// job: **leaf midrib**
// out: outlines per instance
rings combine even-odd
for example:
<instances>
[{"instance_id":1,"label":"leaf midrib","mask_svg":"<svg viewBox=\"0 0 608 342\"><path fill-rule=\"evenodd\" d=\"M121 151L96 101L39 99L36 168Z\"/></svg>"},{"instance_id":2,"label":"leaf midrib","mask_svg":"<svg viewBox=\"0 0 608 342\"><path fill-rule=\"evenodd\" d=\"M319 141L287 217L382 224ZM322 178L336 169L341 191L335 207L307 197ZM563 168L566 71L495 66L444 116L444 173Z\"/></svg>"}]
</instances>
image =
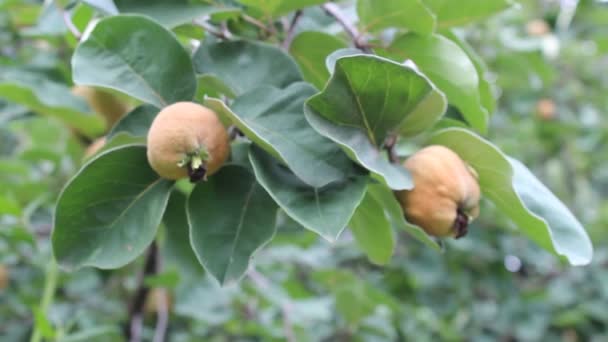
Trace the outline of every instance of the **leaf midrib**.
<instances>
[{"instance_id":1,"label":"leaf midrib","mask_svg":"<svg viewBox=\"0 0 608 342\"><path fill-rule=\"evenodd\" d=\"M256 184L253 180L251 187L248 192L245 201L241 215L239 221L234 239L233 238L231 249L229 255L229 261L222 275L222 282L225 283L228 272L234 261L234 253L236 249L236 246L240 238L245 217L250 206L249 205L255 189Z\"/></svg>"}]
</instances>

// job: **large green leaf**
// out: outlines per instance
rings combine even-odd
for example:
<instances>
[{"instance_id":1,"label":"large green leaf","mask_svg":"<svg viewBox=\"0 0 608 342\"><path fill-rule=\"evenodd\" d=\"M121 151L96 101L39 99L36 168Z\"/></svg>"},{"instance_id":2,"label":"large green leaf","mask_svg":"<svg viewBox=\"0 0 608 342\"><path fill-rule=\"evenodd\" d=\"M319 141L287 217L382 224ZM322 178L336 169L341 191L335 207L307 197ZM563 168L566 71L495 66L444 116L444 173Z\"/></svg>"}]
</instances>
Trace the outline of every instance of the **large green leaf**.
<instances>
[{"instance_id":1,"label":"large green leaf","mask_svg":"<svg viewBox=\"0 0 608 342\"><path fill-rule=\"evenodd\" d=\"M38 18L36 26L21 29L19 33L29 36L59 36L64 35L67 31L67 27L64 20L62 11L61 11L60 7L53 3L48 2L43 5L42 10Z\"/></svg>"},{"instance_id":2,"label":"large green leaf","mask_svg":"<svg viewBox=\"0 0 608 342\"><path fill-rule=\"evenodd\" d=\"M325 2L324 0L237 0L242 4L253 7L259 10L267 16L272 17L277 17L288 13L295 10L300 9L307 7L321 4Z\"/></svg>"},{"instance_id":3,"label":"large green leaf","mask_svg":"<svg viewBox=\"0 0 608 342\"><path fill-rule=\"evenodd\" d=\"M116 5L121 13L133 13L142 14L150 17L164 26L169 28L173 28L179 25L189 23L194 19L214 14L223 13L239 13L240 9L236 7L230 7L212 4L193 3L186 0L116 0Z\"/></svg>"},{"instance_id":4,"label":"large green leaf","mask_svg":"<svg viewBox=\"0 0 608 342\"><path fill-rule=\"evenodd\" d=\"M522 232L542 247L556 254L564 257L573 265L584 265L591 261L593 250L590 240L582 226L563 203L556 197L522 164L516 160L506 156L496 147L487 141L471 132L460 128L452 128L437 132L428 143L443 145L455 151L476 170L479 176L479 183L484 196L488 198L519 227Z\"/></svg>"},{"instance_id":5,"label":"large green leaf","mask_svg":"<svg viewBox=\"0 0 608 342\"><path fill-rule=\"evenodd\" d=\"M164 244L162 245L163 255L167 264L175 265L180 271L180 275L187 277L200 277L205 273L197 258L190 242L190 232L186 212L187 196L175 189L171 194L166 210L163 217L164 230L165 234Z\"/></svg>"},{"instance_id":6,"label":"large green leaf","mask_svg":"<svg viewBox=\"0 0 608 342\"><path fill-rule=\"evenodd\" d=\"M404 215L403 211L393 192L385 186L381 184L370 184L367 191L370 196L374 198L376 202L380 204L384 211L392 226L396 230L401 230L408 233L418 240L435 249L436 250L440 250L441 248L436 241L432 238L421 228L406 221Z\"/></svg>"},{"instance_id":7,"label":"large green leaf","mask_svg":"<svg viewBox=\"0 0 608 342\"><path fill-rule=\"evenodd\" d=\"M410 59L420 68L447 97L449 102L459 109L469 124L476 130L484 134L487 130L488 116L486 109L482 106L479 91L479 78L476 68L468 56L458 45L441 35L423 36L412 34L406 34L396 38L386 50L378 50L379 53L395 60L402 61Z\"/></svg>"},{"instance_id":8,"label":"large green leaf","mask_svg":"<svg viewBox=\"0 0 608 342\"><path fill-rule=\"evenodd\" d=\"M135 259L153 240L165 209L173 183L160 178L148 165L145 146L131 145L113 149L101 154L86 164L78 174L70 181L61 194L56 208L52 238L53 252L60 265L68 269L73 269L83 266L93 266L101 268L118 268Z\"/></svg>"},{"instance_id":9,"label":"large green leaf","mask_svg":"<svg viewBox=\"0 0 608 342\"><path fill-rule=\"evenodd\" d=\"M257 179L260 183L285 212L293 219L308 229L313 231L330 241L335 241L346 226L363 197L365 193L366 183L366 177L354 176L344 181L336 182L321 188L314 188L302 182L292 173L269 155L257 147L253 147L250 151L250 159Z\"/></svg>"},{"instance_id":10,"label":"large green leaf","mask_svg":"<svg viewBox=\"0 0 608 342\"><path fill-rule=\"evenodd\" d=\"M371 262L381 265L387 264L390 260L394 250L395 242L391 224L385 214L382 203L377 201L368 191L350 221L349 226L359 247L366 253Z\"/></svg>"},{"instance_id":11,"label":"large green leaf","mask_svg":"<svg viewBox=\"0 0 608 342\"><path fill-rule=\"evenodd\" d=\"M99 86L115 89L160 108L179 101L187 101L193 98L197 85L194 71L190 57L171 32L147 17L136 15L120 15L101 19L87 38L80 42L72 58L72 64L74 83Z\"/></svg>"},{"instance_id":12,"label":"large green leaf","mask_svg":"<svg viewBox=\"0 0 608 342\"><path fill-rule=\"evenodd\" d=\"M423 100L435 91L433 85L423 76L410 67L374 55L356 55L342 57L337 60L334 72L329 82L323 91L310 99L307 103L315 112L336 124L361 129L374 145L380 147L390 133L398 133L409 113L414 111ZM427 113L427 115L439 117L443 112L438 113Z\"/></svg>"},{"instance_id":13,"label":"large green leaf","mask_svg":"<svg viewBox=\"0 0 608 342\"><path fill-rule=\"evenodd\" d=\"M151 105L140 105L121 118L115 125L108 134L108 139L119 133L124 132L137 137L146 137L150 126L156 116L159 112L159 109Z\"/></svg>"},{"instance_id":14,"label":"large green leaf","mask_svg":"<svg viewBox=\"0 0 608 342\"><path fill-rule=\"evenodd\" d=\"M306 117L310 125L322 135L327 137L334 141L344 148L347 155L371 172L373 176L381 181L392 189L399 190L414 188L410 172L400 166L390 163L385 154L372 144L362 131L358 128L350 127L342 125L337 125L324 118L305 106Z\"/></svg>"},{"instance_id":15,"label":"large green leaf","mask_svg":"<svg viewBox=\"0 0 608 342\"><path fill-rule=\"evenodd\" d=\"M204 41L196 52L193 58L197 73L214 75L224 82L237 95L243 94L262 85L268 85L283 88L294 82L301 81L302 79L296 63L282 50L272 45L258 42L242 41L208 42Z\"/></svg>"},{"instance_id":16,"label":"large green leaf","mask_svg":"<svg viewBox=\"0 0 608 342\"><path fill-rule=\"evenodd\" d=\"M312 84L318 89L322 89L331 75L325 67L325 59L333 52L342 48L346 48L347 44L343 41L336 37L322 32L310 31L306 31L297 35L292 42L289 49L290 54L294 57L302 71L304 79Z\"/></svg>"},{"instance_id":17,"label":"large green leaf","mask_svg":"<svg viewBox=\"0 0 608 342\"><path fill-rule=\"evenodd\" d=\"M387 138L405 131L409 134L420 133L412 130L414 122L420 130L425 129L440 117L445 109L445 100L425 77L408 66L396 63L380 57L369 55L351 55L337 59L333 75L324 90L307 101L306 116L312 126L323 135L335 141L345 148L349 156L374 173L394 190L408 189L412 186L410 176L403 168L389 163L380 150ZM417 120L409 121L412 113ZM426 122L426 125L419 125L419 122Z\"/></svg>"},{"instance_id":18,"label":"large green leaf","mask_svg":"<svg viewBox=\"0 0 608 342\"><path fill-rule=\"evenodd\" d=\"M104 118L93 114L84 100L72 94L69 88L62 84L51 81L46 75L16 68L2 67L0 71L0 97L27 107L35 112L59 118L69 125L89 136L99 135L104 129Z\"/></svg>"},{"instance_id":19,"label":"large green leaf","mask_svg":"<svg viewBox=\"0 0 608 342\"><path fill-rule=\"evenodd\" d=\"M422 34L429 34L433 32L435 28L435 15L422 2L422 0L386 0L382 1L372 0L357 0L357 12L364 31L374 32L391 27L405 29Z\"/></svg>"},{"instance_id":20,"label":"large green leaf","mask_svg":"<svg viewBox=\"0 0 608 342\"><path fill-rule=\"evenodd\" d=\"M219 100L208 98L204 104L217 112L228 116L237 127L259 146L276 157L284 161L297 176L306 183L315 187L322 187L332 182L342 180L354 172L352 162L336 144L316 132L308 123L304 115L304 101L316 92L314 88L306 83L296 83L283 90L268 86L263 86L237 98L230 109Z\"/></svg>"},{"instance_id":21,"label":"large green leaf","mask_svg":"<svg viewBox=\"0 0 608 342\"><path fill-rule=\"evenodd\" d=\"M438 28L442 29L453 26L464 25L497 13L509 7L514 2L511 0L461 0L457 1L451 0L422 0L436 15L437 19Z\"/></svg>"},{"instance_id":22,"label":"large green leaf","mask_svg":"<svg viewBox=\"0 0 608 342\"><path fill-rule=\"evenodd\" d=\"M118 10L113 0L80 0L83 2L94 8L99 11L105 14L112 15L116 15L118 14Z\"/></svg>"},{"instance_id":23,"label":"large green leaf","mask_svg":"<svg viewBox=\"0 0 608 342\"><path fill-rule=\"evenodd\" d=\"M200 263L222 284L239 280L247 269L250 260L255 252L272 238L276 230L276 222L277 206L262 187L257 183L252 173L248 170L239 166L230 165L224 167L207 181L198 184L189 196L187 208L191 242Z\"/></svg>"},{"instance_id":24,"label":"large green leaf","mask_svg":"<svg viewBox=\"0 0 608 342\"><path fill-rule=\"evenodd\" d=\"M479 89L480 101L482 105L486 110L490 117L496 108L496 100L493 93L493 82L489 81L486 75L488 68L485 62L480 55L476 53L472 46L465 40L457 35L452 30L447 32L444 32L445 36L457 44L468 56L476 68L479 79Z\"/></svg>"}]
</instances>

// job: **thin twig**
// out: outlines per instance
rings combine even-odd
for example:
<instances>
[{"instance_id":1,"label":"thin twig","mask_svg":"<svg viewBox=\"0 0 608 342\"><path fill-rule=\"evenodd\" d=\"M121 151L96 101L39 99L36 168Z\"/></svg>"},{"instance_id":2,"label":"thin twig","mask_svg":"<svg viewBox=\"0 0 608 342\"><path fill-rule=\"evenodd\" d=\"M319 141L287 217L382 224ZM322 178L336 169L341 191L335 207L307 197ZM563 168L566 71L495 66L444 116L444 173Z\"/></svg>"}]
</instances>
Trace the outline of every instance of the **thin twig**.
<instances>
[{"instance_id":1,"label":"thin twig","mask_svg":"<svg viewBox=\"0 0 608 342\"><path fill-rule=\"evenodd\" d=\"M366 43L362 41L360 32L358 30L342 13L338 5L331 3L327 3L322 5L322 7L327 14L331 16L342 26L344 30L351 38L355 47L356 47L364 51L369 52L369 48Z\"/></svg>"},{"instance_id":2,"label":"thin twig","mask_svg":"<svg viewBox=\"0 0 608 342\"><path fill-rule=\"evenodd\" d=\"M288 50L294 37L295 32L295 28L297 25L299 20L302 16L303 12L302 10L297 10L299 11L296 11L288 27L287 31L286 36L282 44L283 49Z\"/></svg>"},{"instance_id":3,"label":"thin twig","mask_svg":"<svg viewBox=\"0 0 608 342\"><path fill-rule=\"evenodd\" d=\"M62 14L63 20L65 24L68 29L74 36L77 40L81 40L82 34L74 24L72 20L69 12L63 8L59 2L60 1L55 1L53 4L55 5L58 11Z\"/></svg>"},{"instance_id":4,"label":"thin twig","mask_svg":"<svg viewBox=\"0 0 608 342\"><path fill-rule=\"evenodd\" d=\"M157 318L155 332L153 338L153 342L164 342L168 326L169 314L168 316L169 308L169 291L164 288L160 288L157 293L161 294L160 298L156 298L157 302ZM157 258L156 273L162 272L163 267L162 260L159 255Z\"/></svg>"},{"instance_id":5,"label":"thin twig","mask_svg":"<svg viewBox=\"0 0 608 342\"><path fill-rule=\"evenodd\" d=\"M77 40L81 40L82 34L74 24L71 19L70 13L67 11L63 11L63 20L66 25L68 29L74 36Z\"/></svg>"},{"instance_id":6,"label":"thin twig","mask_svg":"<svg viewBox=\"0 0 608 342\"><path fill-rule=\"evenodd\" d=\"M232 35L228 29L224 26L223 25L221 29L219 29L214 26L210 24L205 20L193 20L193 23L201 27L207 32L223 40L230 40L232 37Z\"/></svg>"},{"instance_id":7,"label":"thin twig","mask_svg":"<svg viewBox=\"0 0 608 342\"><path fill-rule=\"evenodd\" d=\"M156 273L158 268L158 246L154 240L148 250L143 271L138 276L138 286L135 294L129 307L128 315L129 319L129 325L126 330L127 339L131 342L140 342L142 337L141 335L143 318L143 311L146 299L150 290L144 281L146 277Z\"/></svg>"},{"instance_id":8,"label":"thin twig","mask_svg":"<svg viewBox=\"0 0 608 342\"><path fill-rule=\"evenodd\" d=\"M259 28L265 32L267 34L271 35L275 35L276 31L273 26L269 26L258 20L246 14L241 14L242 18L247 22Z\"/></svg>"},{"instance_id":9,"label":"thin twig","mask_svg":"<svg viewBox=\"0 0 608 342\"><path fill-rule=\"evenodd\" d=\"M390 162L394 164L398 164L400 163L399 158L396 151L395 152L395 147L397 140L397 136L395 135L389 135L391 136L387 137L384 143L384 148L387 152L388 156Z\"/></svg>"},{"instance_id":10,"label":"thin twig","mask_svg":"<svg viewBox=\"0 0 608 342\"><path fill-rule=\"evenodd\" d=\"M43 293L39 308L40 313L46 316L48 314L48 310L52 303L56 292L58 274L59 272L57 264L54 258L52 258L47 265L44 284ZM30 339L30 342L38 342L42 340L42 333L37 325L35 325L33 334Z\"/></svg>"},{"instance_id":11,"label":"thin twig","mask_svg":"<svg viewBox=\"0 0 608 342\"><path fill-rule=\"evenodd\" d=\"M158 302L157 311L157 319L153 342L164 342L168 325L168 312L169 308L168 297L168 290L163 288L164 289L160 289L162 296L159 298L157 298Z\"/></svg>"}]
</instances>

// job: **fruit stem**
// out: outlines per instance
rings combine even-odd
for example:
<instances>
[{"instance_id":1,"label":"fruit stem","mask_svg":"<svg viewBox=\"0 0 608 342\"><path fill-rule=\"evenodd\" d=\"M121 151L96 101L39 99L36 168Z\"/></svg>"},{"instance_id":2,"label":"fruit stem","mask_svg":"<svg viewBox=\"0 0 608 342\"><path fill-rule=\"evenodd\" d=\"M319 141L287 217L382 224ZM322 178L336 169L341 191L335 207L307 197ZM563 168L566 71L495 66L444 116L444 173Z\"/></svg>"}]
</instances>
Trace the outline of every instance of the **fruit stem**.
<instances>
[{"instance_id":1,"label":"fruit stem","mask_svg":"<svg viewBox=\"0 0 608 342\"><path fill-rule=\"evenodd\" d=\"M399 158L395 150L395 146L397 141L397 136L395 135L389 135L391 136L387 137L384 143L384 148L387 152L388 156L390 162L394 164L399 164Z\"/></svg>"},{"instance_id":2,"label":"fruit stem","mask_svg":"<svg viewBox=\"0 0 608 342\"><path fill-rule=\"evenodd\" d=\"M458 239L465 236L468 232L468 227L469 219L467 215L463 212L461 208L457 208L457 215L453 225L453 229L455 233L455 239Z\"/></svg>"}]
</instances>

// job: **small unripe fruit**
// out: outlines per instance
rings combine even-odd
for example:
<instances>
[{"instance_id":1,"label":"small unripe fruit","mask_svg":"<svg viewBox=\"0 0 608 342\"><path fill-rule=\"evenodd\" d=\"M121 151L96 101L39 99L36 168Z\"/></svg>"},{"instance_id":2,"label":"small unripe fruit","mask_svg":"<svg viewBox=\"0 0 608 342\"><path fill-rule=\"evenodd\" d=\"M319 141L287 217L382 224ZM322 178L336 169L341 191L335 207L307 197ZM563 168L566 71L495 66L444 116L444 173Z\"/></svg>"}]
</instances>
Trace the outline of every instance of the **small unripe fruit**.
<instances>
[{"instance_id":1,"label":"small unripe fruit","mask_svg":"<svg viewBox=\"0 0 608 342\"><path fill-rule=\"evenodd\" d=\"M549 33L551 29L549 25L545 20L539 19L534 19L527 23L526 28L527 33L531 36L541 36L545 35Z\"/></svg>"},{"instance_id":2,"label":"small unripe fruit","mask_svg":"<svg viewBox=\"0 0 608 342\"><path fill-rule=\"evenodd\" d=\"M89 158L94 155L99 151L102 149L106 142L106 136L95 139L85 150L84 157L85 159Z\"/></svg>"},{"instance_id":3,"label":"small unripe fruit","mask_svg":"<svg viewBox=\"0 0 608 342\"><path fill-rule=\"evenodd\" d=\"M112 126L125 114L129 111L129 106L118 99L117 97L110 93L93 87L80 85L77 85L72 88L72 93L85 99L93 111L102 115L106 120L108 127Z\"/></svg>"},{"instance_id":4,"label":"small unripe fruit","mask_svg":"<svg viewBox=\"0 0 608 342\"><path fill-rule=\"evenodd\" d=\"M174 180L189 177L193 183L213 174L221 167L228 157L230 146L229 137L225 128L217 116L215 112L201 105L190 102L178 102L163 109L154 120L147 135L147 157L152 168L163 178Z\"/></svg>"},{"instance_id":5,"label":"small unripe fruit","mask_svg":"<svg viewBox=\"0 0 608 342\"><path fill-rule=\"evenodd\" d=\"M557 110L555 102L551 99L547 98L543 98L538 101L536 105L536 112L538 117L543 120L549 121L555 119Z\"/></svg>"},{"instance_id":6,"label":"small unripe fruit","mask_svg":"<svg viewBox=\"0 0 608 342\"><path fill-rule=\"evenodd\" d=\"M480 189L478 183L476 173L453 151L445 147L437 145L433 145L421 149L406 160L403 165L411 173L414 183L414 189L395 192L408 221L419 226L431 235L441 237L451 236L458 238L466 235L469 222L478 216L479 212Z\"/></svg>"}]
</instances>

